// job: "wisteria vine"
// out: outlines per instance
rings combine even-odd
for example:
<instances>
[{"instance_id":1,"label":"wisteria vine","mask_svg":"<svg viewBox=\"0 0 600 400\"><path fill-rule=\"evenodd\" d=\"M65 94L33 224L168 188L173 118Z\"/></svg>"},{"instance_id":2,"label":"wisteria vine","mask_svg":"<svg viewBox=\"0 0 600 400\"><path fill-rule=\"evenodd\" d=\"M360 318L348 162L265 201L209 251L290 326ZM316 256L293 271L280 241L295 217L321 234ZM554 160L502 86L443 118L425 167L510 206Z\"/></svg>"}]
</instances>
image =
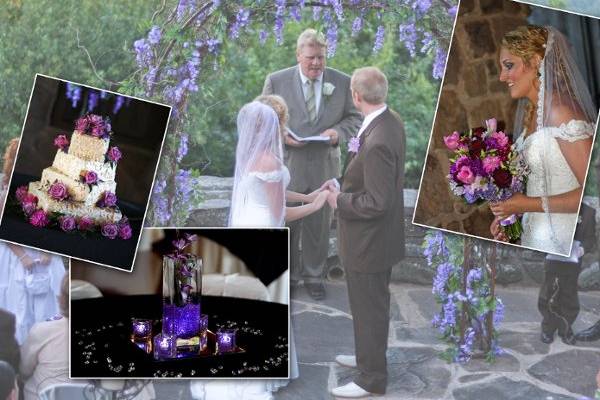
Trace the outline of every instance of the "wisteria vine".
<instances>
[{"instance_id":1,"label":"wisteria vine","mask_svg":"<svg viewBox=\"0 0 600 400\"><path fill-rule=\"evenodd\" d=\"M312 20L314 25L325 33L328 43L328 58L335 55L343 24L349 23L352 38L368 28L374 32L373 52L380 52L387 38L402 42L413 57L417 52L433 54L432 76L442 78L452 25L456 12L456 0L324 0L318 1L296 0L272 0L227 2L219 0L180 0L176 2L166 2L154 13L146 36L134 42L133 48L138 69L132 78L123 84L123 90L150 98L173 106L168 135L159 170L147 222L153 226L184 225L194 203L185 201L192 197L201 198L195 191L194 176L180 164L187 153L189 136L186 132L186 106L191 96L200 89L203 78L210 79L210 72L224 63L221 51L224 41L242 41L255 36L261 44L272 38L277 45L283 44L283 34L286 24Z\"/></svg>"},{"instance_id":2,"label":"wisteria vine","mask_svg":"<svg viewBox=\"0 0 600 400\"><path fill-rule=\"evenodd\" d=\"M471 239L458 236L445 234L440 231L428 231L423 244L423 253L427 260L428 265L436 271L434 278L432 291L437 303L441 305L440 312L435 314L432 323L450 346L442 353L442 357L450 362L466 363L476 354L483 353L489 362L503 352L498 343L498 333L496 329L504 317L504 306L500 298L495 295L495 267L491 265L474 266L472 261L474 252Z\"/></svg>"}]
</instances>

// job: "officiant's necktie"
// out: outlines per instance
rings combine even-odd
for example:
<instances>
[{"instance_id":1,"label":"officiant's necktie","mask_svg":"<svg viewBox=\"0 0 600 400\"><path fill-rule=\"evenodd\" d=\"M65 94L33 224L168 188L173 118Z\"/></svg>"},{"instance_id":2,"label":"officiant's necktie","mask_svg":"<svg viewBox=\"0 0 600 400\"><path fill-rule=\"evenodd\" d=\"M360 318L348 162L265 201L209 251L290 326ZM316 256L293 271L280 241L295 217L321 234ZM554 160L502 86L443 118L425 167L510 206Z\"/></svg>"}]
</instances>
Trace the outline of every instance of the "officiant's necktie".
<instances>
[{"instance_id":1,"label":"officiant's necktie","mask_svg":"<svg viewBox=\"0 0 600 400\"><path fill-rule=\"evenodd\" d=\"M306 103L307 108L310 121L313 122L316 120L316 105L314 85L315 84L313 80L309 80L308 85Z\"/></svg>"}]
</instances>

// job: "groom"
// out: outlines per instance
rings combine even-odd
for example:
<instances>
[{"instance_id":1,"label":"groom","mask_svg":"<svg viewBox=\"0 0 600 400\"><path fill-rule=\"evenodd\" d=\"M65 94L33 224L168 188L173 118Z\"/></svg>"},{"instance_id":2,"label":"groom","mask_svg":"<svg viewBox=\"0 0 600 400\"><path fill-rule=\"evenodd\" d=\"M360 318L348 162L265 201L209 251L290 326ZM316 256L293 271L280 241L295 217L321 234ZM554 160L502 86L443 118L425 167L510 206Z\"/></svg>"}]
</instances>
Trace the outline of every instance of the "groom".
<instances>
[{"instance_id":1,"label":"groom","mask_svg":"<svg viewBox=\"0 0 600 400\"><path fill-rule=\"evenodd\" d=\"M307 29L298 37L296 55L298 65L271 74L266 78L262 94L275 94L283 97L289 108L289 118L288 127L293 133L301 137L316 136L330 137L328 141L307 143L294 140L290 135L286 135L285 140L286 147L285 162L291 173L290 190L307 194L319 188L324 181L340 174L340 147L351 134L356 132L361 122L360 113L353 107L350 91L350 77L338 71L326 67L326 56L327 44L324 36L313 29ZM329 245L330 209L324 206L321 210L299 221L290 224L291 272L292 282L302 279L310 296L319 301L325 296L323 282ZM302 242L302 253L298 248Z\"/></svg>"},{"instance_id":2,"label":"groom","mask_svg":"<svg viewBox=\"0 0 600 400\"><path fill-rule=\"evenodd\" d=\"M353 322L356 356L337 356L336 361L341 365L357 368L359 373L352 383L332 389L332 394L338 397L356 398L385 393L387 382L386 355L390 313L390 301L389 284L392 266L398 263L404 256L404 209L403 198L405 138L403 125L398 116L385 105L389 85L385 76L377 67L367 67L356 70L352 76L351 85L353 101L356 107L365 117L356 139L351 140L346 170L341 181L341 192L338 181L332 180L325 184L332 190L327 202L338 212L338 239L339 255L346 274L348 293Z\"/></svg>"}]
</instances>

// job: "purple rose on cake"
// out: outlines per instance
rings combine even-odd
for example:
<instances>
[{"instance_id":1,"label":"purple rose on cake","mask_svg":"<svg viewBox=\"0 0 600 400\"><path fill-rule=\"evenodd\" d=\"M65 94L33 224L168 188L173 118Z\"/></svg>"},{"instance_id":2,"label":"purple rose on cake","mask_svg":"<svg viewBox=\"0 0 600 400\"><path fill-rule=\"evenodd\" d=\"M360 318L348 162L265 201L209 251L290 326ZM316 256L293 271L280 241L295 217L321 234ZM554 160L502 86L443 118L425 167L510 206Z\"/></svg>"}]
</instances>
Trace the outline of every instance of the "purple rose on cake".
<instances>
[{"instance_id":1,"label":"purple rose on cake","mask_svg":"<svg viewBox=\"0 0 600 400\"><path fill-rule=\"evenodd\" d=\"M115 194L111 192L104 192L104 194L102 198L98 201L97 205L102 208L107 207L112 207L116 206L117 198Z\"/></svg>"},{"instance_id":2,"label":"purple rose on cake","mask_svg":"<svg viewBox=\"0 0 600 400\"><path fill-rule=\"evenodd\" d=\"M95 184L98 182L98 178L97 174L93 171L87 171L84 176L84 182L89 185Z\"/></svg>"},{"instance_id":3,"label":"purple rose on cake","mask_svg":"<svg viewBox=\"0 0 600 400\"><path fill-rule=\"evenodd\" d=\"M112 129L110 122L108 118L103 119L101 116L93 114L89 114L85 116L78 119L75 124L75 129L81 133L104 139L109 137Z\"/></svg>"},{"instance_id":4,"label":"purple rose on cake","mask_svg":"<svg viewBox=\"0 0 600 400\"><path fill-rule=\"evenodd\" d=\"M69 141L65 135L63 133L62 135L58 135L54 140L54 145L60 149L64 151L66 151L67 150L69 145Z\"/></svg>"},{"instance_id":5,"label":"purple rose on cake","mask_svg":"<svg viewBox=\"0 0 600 400\"><path fill-rule=\"evenodd\" d=\"M102 235L110 239L115 239L118 235L119 233L119 229L117 225L113 223L107 223L102 226L101 231Z\"/></svg>"},{"instance_id":6,"label":"purple rose on cake","mask_svg":"<svg viewBox=\"0 0 600 400\"><path fill-rule=\"evenodd\" d=\"M68 190L65 184L59 181L55 181L54 183L50 185L48 192L48 193L52 199L59 201L65 200L68 196Z\"/></svg>"},{"instance_id":7,"label":"purple rose on cake","mask_svg":"<svg viewBox=\"0 0 600 400\"><path fill-rule=\"evenodd\" d=\"M132 236L132 230L129 224L125 223L126 224L119 224L119 230L118 234L121 239L130 239Z\"/></svg>"},{"instance_id":8,"label":"purple rose on cake","mask_svg":"<svg viewBox=\"0 0 600 400\"><path fill-rule=\"evenodd\" d=\"M89 121L87 117L88 116L85 116L78 119L75 124L75 129L80 132L83 133L87 133L88 130L90 125Z\"/></svg>"},{"instance_id":9,"label":"purple rose on cake","mask_svg":"<svg viewBox=\"0 0 600 400\"><path fill-rule=\"evenodd\" d=\"M44 210L40 209L32 213L32 214L29 219L30 224L37 227L43 227L49 224L49 220L48 216Z\"/></svg>"},{"instance_id":10,"label":"purple rose on cake","mask_svg":"<svg viewBox=\"0 0 600 400\"><path fill-rule=\"evenodd\" d=\"M122 158L122 154L118 147L114 146L113 146L108 150L107 155L108 159L113 162L117 162Z\"/></svg>"},{"instance_id":11,"label":"purple rose on cake","mask_svg":"<svg viewBox=\"0 0 600 400\"><path fill-rule=\"evenodd\" d=\"M33 194L27 193L21 202L22 208L25 214L29 216L30 215L37 209L37 205L38 201L37 197Z\"/></svg>"},{"instance_id":12,"label":"purple rose on cake","mask_svg":"<svg viewBox=\"0 0 600 400\"><path fill-rule=\"evenodd\" d=\"M94 221L92 218L83 216L85 217L80 218L77 224L77 226L78 230L82 231L91 230L94 226Z\"/></svg>"},{"instance_id":13,"label":"purple rose on cake","mask_svg":"<svg viewBox=\"0 0 600 400\"><path fill-rule=\"evenodd\" d=\"M76 221L74 217L72 216L64 216L59 218L59 222L60 226L61 229L66 232L73 231L76 227Z\"/></svg>"},{"instance_id":14,"label":"purple rose on cake","mask_svg":"<svg viewBox=\"0 0 600 400\"><path fill-rule=\"evenodd\" d=\"M15 194L18 201L22 203L25 197L28 193L28 187L26 186L21 186L19 187L18 187Z\"/></svg>"}]
</instances>

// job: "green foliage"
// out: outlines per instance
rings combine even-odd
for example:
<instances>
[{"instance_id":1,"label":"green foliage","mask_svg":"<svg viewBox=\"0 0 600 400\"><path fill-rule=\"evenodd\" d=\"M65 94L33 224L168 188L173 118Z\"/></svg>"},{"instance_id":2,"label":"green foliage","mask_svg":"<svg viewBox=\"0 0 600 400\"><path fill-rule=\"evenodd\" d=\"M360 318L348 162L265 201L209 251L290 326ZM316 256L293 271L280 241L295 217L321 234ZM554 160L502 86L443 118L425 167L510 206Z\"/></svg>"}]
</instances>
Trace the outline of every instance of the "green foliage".
<instances>
[{"instance_id":1,"label":"green foliage","mask_svg":"<svg viewBox=\"0 0 600 400\"><path fill-rule=\"evenodd\" d=\"M35 74L39 73L114 90L117 86L108 87L102 79L117 81L123 79L134 70L135 65L132 61L131 42L145 33L137 23L141 20L148 21L158 1L134 0L126 2L106 2L71 0L60 1L43 0L39 1L12 1L0 7L0 91L3 95L0 118L3 122L0 134L0 147L4 148L9 139L20 135ZM88 49L100 78L96 76L83 49L78 47L77 32L79 32L80 45Z\"/></svg>"}]
</instances>

